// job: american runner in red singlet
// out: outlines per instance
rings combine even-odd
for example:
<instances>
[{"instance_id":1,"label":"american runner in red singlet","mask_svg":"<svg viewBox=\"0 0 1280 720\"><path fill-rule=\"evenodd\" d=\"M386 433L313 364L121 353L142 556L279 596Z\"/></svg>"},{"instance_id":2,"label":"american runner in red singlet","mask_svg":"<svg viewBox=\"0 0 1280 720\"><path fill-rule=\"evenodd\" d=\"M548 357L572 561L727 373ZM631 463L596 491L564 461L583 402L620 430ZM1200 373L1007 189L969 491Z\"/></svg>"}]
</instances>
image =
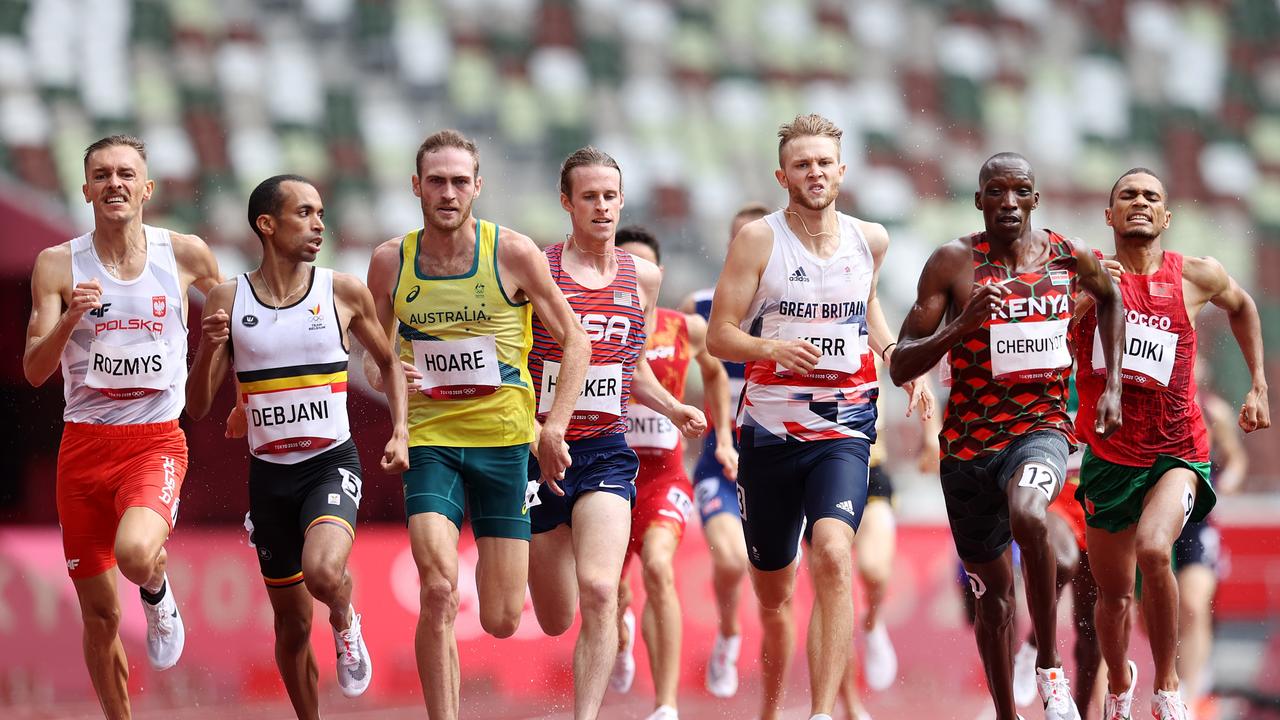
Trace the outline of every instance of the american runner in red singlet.
<instances>
[{"instance_id":1,"label":"american runner in red singlet","mask_svg":"<svg viewBox=\"0 0 1280 720\"><path fill-rule=\"evenodd\" d=\"M114 568L139 587L146 621L148 658L153 668L166 669L178 661L184 646L185 630L165 574L167 555L164 544L177 520L181 487L188 463L185 435L177 423L185 401L188 288L207 293L222 280L213 254L200 238L142 224L142 209L155 188L148 176L145 145L135 137L115 134L91 144L84 154L84 200L93 207L94 231L40 252L32 276L32 304L23 359L24 376L35 386L42 385L61 365L66 399L65 426L58 457L57 506L66 560L84 620L84 658L101 707L107 717L129 717L128 664L118 634L120 616Z\"/></svg>"},{"instance_id":2,"label":"american runner in red singlet","mask_svg":"<svg viewBox=\"0 0 1280 720\"><path fill-rule=\"evenodd\" d=\"M681 403L659 384L641 351L653 321L661 274L656 266L615 248L616 225L623 203L621 171L612 157L590 146L571 154L561 167L561 204L570 216L572 231L565 242L545 248L551 274L592 343L585 381L564 379L565 358L536 313L533 322L534 345L528 357L539 417L552 410L562 387L581 386L564 438L571 462L561 477L544 477L536 457L530 460L529 479L544 481L530 509L532 532L529 583L536 616L545 633L559 636L572 625L580 605L582 622L574 656L575 718L596 718L617 649L618 586L629 537L631 507L639 464L635 453L626 445L627 411L631 398L659 412L687 437L701 437L706 421L699 409Z\"/></svg>"},{"instance_id":3,"label":"american runner in red singlet","mask_svg":"<svg viewBox=\"0 0 1280 720\"><path fill-rule=\"evenodd\" d=\"M694 511L693 489L684 469L683 446L678 429L666 418L644 406L634 403L629 406L627 442L640 459L640 470L636 480L637 500L632 512L631 536L620 588L620 604L624 611L619 618L620 648L610 679L611 688L624 693L630 689L636 670L632 653L636 632L635 614L630 610L631 594L627 569L633 555L640 558L646 599L643 613L644 633L655 690L655 709L650 720L675 720L681 657L681 610L675 584L674 554ZM706 324L701 316L658 307L654 330L648 337L645 350L647 361L661 385L682 403L688 369L692 361L713 375L707 391L717 388L727 396L728 378L722 365L705 351ZM660 267L660 244L653 234L640 226L620 228L615 240L618 247ZM721 397L714 405L725 405L721 410L727 415L727 397ZM736 467L736 450L730 449L732 465Z\"/></svg>"},{"instance_id":4,"label":"american runner in red singlet","mask_svg":"<svg viewBox=\"0 0 1280 720\"><path fill-rule=\"evenodd\" d=\"M1047 719L1079 720L1057 651L1055 562L1044 524L1045 508L1061 490L1074 437L1066 410L1067 380L1072 362L1066 333L1079 289L1094 297L1105 317L1104 356L1118 359L1123 330L1119 296L1096 257L1086 247L1050 231L1033 229L1030 216L1038 203L1034 174L1025 157L1003 152L987 160L981 170L974 205L983 212L985 231L953 240L934 252L922 272L916 301L904 323L890 373L897 384L929 372L949 351L950 395L940 437L942 485L954 539L976 601L975 630L998 720L1015 720L1017 714L1011 686L1013 633L1013 576L1008 544L1017 540L1026 568L1027 597L1038 641L1037 683ZM1098 402L1098 422L1107 434L1120 423L1118 361Z\"/></svg>"},{"instance_id":5,"label":"american runner in red singlet","mask_svg":"<svg viewBox=\"0 0 1280 720\"><path fill-rule=\"evenodd\" d=\"M1076 328L1075 345L1081 406L1076 429L1088 447L1081 470L1081 484L1077 496L1085 508L1093 573L1098 583L1097 628L1109 676L1103 717L1128 717L1137 685L1136 665L1128 659L1128 618L1133 591L1135 566L1142 571L1148 635L1155 664L1153 713L1158 720L1182 720L1187 717L1176 670L1178 590L1171 566L1172 545L1187 520L1201 521L1217 501L1209 477L1208 436L1195 394L1194 359L1196 355L1195 316L1210 301L1227 311L1231 327L1251 373L1252 387L1245 398L1238 422L1247 433L1270 426L1260 319L1254 302L1214 259L1187 257L1163 247L1161 237L1171 218L1164 186L1151 170L1136 168L1124 173L1112 189L1106 220L1113 230L1116 254L1110 264L1118 274L1124 305L1125 338L1122 365L1125 424L1113 436L1098 432L1092 404L1104 391L1097 369L1102 363L1097 345L1097 312L1087 310Z\"/></svg>"}]
</instances>

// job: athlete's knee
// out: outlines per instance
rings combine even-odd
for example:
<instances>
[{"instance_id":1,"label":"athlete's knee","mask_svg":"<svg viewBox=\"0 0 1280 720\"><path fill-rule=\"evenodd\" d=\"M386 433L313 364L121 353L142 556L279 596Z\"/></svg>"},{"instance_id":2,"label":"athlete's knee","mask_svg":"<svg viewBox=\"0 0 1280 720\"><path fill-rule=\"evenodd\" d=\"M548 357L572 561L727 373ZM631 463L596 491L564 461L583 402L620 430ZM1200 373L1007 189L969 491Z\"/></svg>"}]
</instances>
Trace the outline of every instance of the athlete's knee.
<instances>
[{"instance_id":1,"label":"athlete's knee","mask_svg":"<svg viewBox=\"0 0 1280 720\"><path fill-rule=\"evenodd\" d=\"M838 540L830 540L822 542L815 541L811 549L810 562L810 567L816 581L823 584L844 582L841 587L847 587L851 580L852 564L852 550L849 544Z\"/></svg>"},{"instance_id":2,"label":"athlete's knee","mask_svg":"<svg viewBox=\"0 0 1280 720\"><path fill-rule=\"evenodd\" d=\"M1154 578L1158 575L1167 575L1172 576L1172 567L1171 563L1172 547L1140 538L1137 544L1136 551L1137 565L1145 578Z\"/></svg>"},{"instance_id":3,"label":"athlete's knee","mask_svg":"<svg viewBox=\"0 0 1280 720\"><path fill-rule=\"evenodd\" d=\"M674 573L670 558L654 558L650 557L643 560L642 575L646 594L652 596L674 590Z\"/></svg>"},{"instance_id":4,"label":"athlete's knee","mask_svg":"<svg viewBox=\"0 0 1280 720\"><path fill-rule=\"evenodd\" d=\"M605 579L591 578L579 580L579 600L585 621L587 614L611 617L616 610L617 604L617 588L616 584Z\"/></svg>"},{"instance_id":5,"label":"athlete's knee","mask_svg":"<svg viewBox=\"0 0 1280 720\"><path fill-rule=\"evenodd\" d=\"M975 599L975 615L986 627L1001 627L1013 621L1014 615L1014 604L1012 598L1005 595L988 592Z\"/></svg>"},{"instance_id":6,"label":"athlete's knee","mask_svg":"<svg viewBox=\"0 0 1280 720\"><path fill-rule=\"evenodd\" d=\"M424 618L436 625L452 624L456 617L459 601L456 585L448 579L440 576L422 578L421 583L420 595L421 613Z\"/></svg>"},{"instance_id":7,"label":"athlete's knee","mask_svg":"<svg viewBox=\"0 0 1280 720\"><path fill-rule=\"evenodd\" d=\"M1011 505L1010 510L1010 527L1013 538L1018 544L1024 548L1038 547L1047 540L1048 534L1046 526L1046 512L1044 507L1035 503L1024 503L1016 508Z\"/></svg>"},{"instance_id":8,"label":"athlete's knee","mask_svg":"<svg viewBox=\"0 0 1280 720\"><path fill-rule=\"evenodd\" d=\"M522 607L522 602L513 608L504 604L492 603L487 605L481 602L480 609L480 620L482 629L488 634L499 639L510 638L518 629L520 624Z\"/></svg>"},{"instance_id":9,"label":"athlete's knee","mask_svg":"<svg viewBox=\"0 0 1280 720\"><path fill-rule=\"evenodd\" d=\"M1120 617L1126 617L1134 599L1134 591L1132 585L1127 588L1108 588L1103 586L1099 586L1095 616Z\"/></svg>"},{"instance_id":10,"label":"athlete's knee","mask_svg":"<svg viewBox=\"0 0 1280 720\"><path fill-rule=\"evenodd\" d=\"M137 585L144 585L151 580L155 570L160 548L140 539L122 539L117 540L114 550L120 572L131 582Z\"/></svg>"},{"instance_id":11,"label":"athlete's knee","mask_svg":"<svg viewBox=\"0 0 1280 720\"><path fill-rule=\"evenodd\" d=\"M767 623L774 620L783 613L790 611L792 592L790 587L784 588L757 588L757 603L760 609L761 621Z\"/></svg>"},{"instance_id":12,"label":"athlete's knee","mask_svg":"<svg viewBox=\"0 0 1280 720\"><path fill-rule=\"evenodd\" d=\"M315 599L327 604L333 601L340 593L345 577L345 570L337 567L320 565L304 570L304 582L308 591Z\"/></svg>"}]
</instances>

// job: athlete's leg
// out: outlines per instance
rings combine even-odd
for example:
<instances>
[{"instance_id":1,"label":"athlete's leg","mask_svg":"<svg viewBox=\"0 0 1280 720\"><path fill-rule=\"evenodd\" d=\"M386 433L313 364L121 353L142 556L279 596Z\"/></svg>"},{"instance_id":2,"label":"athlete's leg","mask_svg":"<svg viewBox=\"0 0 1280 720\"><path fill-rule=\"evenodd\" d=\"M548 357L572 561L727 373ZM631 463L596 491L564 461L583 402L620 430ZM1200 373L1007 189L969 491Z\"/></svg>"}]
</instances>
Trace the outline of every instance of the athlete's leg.
<instances>
[{"instance_id":1,"label":"athlete's leg","mask_svg":"<svg viewBox=\"0 0 1280 720\"><path fill-rule=\"evenodd\" d=\"M528 570L528 584L536 617L543 632L551 636L560 636L572 625L577 612L578 592L572 530L566 525L561 525L552 530L533 534L530 543L530 559L537 558L536 565Z\"/></svg>"},{"instance_id":2,"label":"athlete's leg","mask_svg":"<svg viewBox=\"0 0 1280 720\"><path fill-rule=\"evenodd\" d=\"M1053 472L1041 461L1026 462L1015 468L1007 485L1010 527L1013 538L1021 550L1027 603L1037 641L1037 668L1061 668L1062 662L1057 652L1056 637L1057 600L1060 587L1056 578L1057 560L1046 525L1047 508L1051 498L1042 485L1035 486L1036 479L1021 481L1030 473L1040 474ZM1063 480L1058 476L1049 487L1055 495Z\"/></svg>"},{"instance_id":3,"label":"athlete's leg","mask_svg":"<svg viewBox=\"0 0 1280 720\"><path fill-rule=\"evenodd\" d=\"M809 645L808 650L812 714L831 713L846 665L851 662L850 653L854 620L852 597L852 550L854 535L853 528L844 522L833 518L819 518L813 526L810 564L815 592L813 613L821 615L822 633L816 645Z\"/></svg>"},{"instance_id":4,"label":"athlete's leg","mask_svg":"<svg viewBox=\"0 0 1280 720\"><path fill-rule=\"evenodd\" d=\"M86 578L73 578L83 621L83 652L87 670L104 715L110 720L122 720L132 717L127 688L128 664L119 635L120 609L118 605L115 574L112 569L95 576Z\"/></svg>"},{"instance_id":5,"label":"athlete's leg","mask_svg":"<svg viewBox=\"0 0 1280 720\"><path fill-rule=\"evenodd\" d=\"M762 629L761 680L763 686L761 720L779 720L785 689L785 682L790 667L795 645L795 626L792 610L792 599L798 562L794 562L780 570L764 571L751 567L749 572L754 590L757 596Z\"/></svg>"},{"instance_id":6,"label":"athlete's leg","mask_svg":"<svg viewBox=\"0 0 1280 720\"><path fill-rule=\"evenodd\" d=\"M354 540L344 527L331 523L317 523L306 532L302 556L303 575L305 587L311 596L329 608L329 621L334 630L341 631L348 628L352 619L350 615L352 588L352 579L347 569L347 562Z\"/></svg>"},{"instance_id":7,"label":"athlete's leg","mask_svg":"<svg viewBox=\"0 0 1280 720\"><path fill-rule=\"evenodd\" d=\"M1088 552L1078 550L1079 562L1072 581L1073 603L1073 619L1076 631L1074 654L1076 677L1075 697L1078 709L1082 717L1089 717L1088 712L1097 691L1097 677L1100 669L1101 657L1095 625L1093 610L1098 598L1098 591L1092 574Z\"/></svg>"},{"instance_id":8,"label":"athlete's leg","mask_svg":"<svg viewBox=\"0 0 1280 720\"><path fill-rule=\"evenodd\" d=\"M645 531L641 553L642 573L646 595L641 627L649 658L651 672L655 687L655 706L676 707L680 664L681 636L681 610L674 577L673 559L679 540L671 525L660 523L651 526Z\"/></svg>"},{"instance_id":9,"label":"athlete's leg","mask_svg":"<svg viewBox=\"0 0 1280 720\"><path fill-rule=\"evenodd\" d=\"M852 650L850 656L850 662L846 663L845 671L841 679L837 702L844 707L847 715L852 720L857 720L862 709L862 705L858 696L856 677L856 664L853 660ZM817 612L811 612L806 639L807 647L817 647L825 633L822 623L822 614ZM864 523L860 528L855 544L862 541L862 528L866 528ZM810 553L808 557L811 563L814 554ZM813 573L811 565L810 570L810 577Z\"/></svg>"},{"instance_id":10,"label":"athlete's leg","mask_svg":"<svg viewBox=\"0 0 1280 720\"><path fill-rule=\"evenodd\" d=\"M1171 564L1172 547L1189 512L1199 478L1192 470L1179 466L1164 473L1146 495L1142 515L1136 528L1135 547L1137 563L1143 575L1142 603L1155 667L1154 686L1156 690L1175 691L1179 686L1176 664L1178 645L1178 588Z\"/></svg>"},{"instance_id":11,"label":"athlete's leg","mask_svg":"<svg viewBox=\"0 0 1280 720\"><path fill-rule=\"evenodd\" d=\"M274 616L275 646L275 659L288 695L297 717L303 720L318 720L318 668L310 643L313 609L312 594L302 582L288 587L267 589Z\"/></svg>"},{"instance_id":12,"label":"athlete's leg","mask_svg":"<svg viewBox=\"0 0 1280 720\"><path fill-rule=\"evenodd\" d=\"M742 583L747 571L746 545L744 540L741 519L733 512L720 512L708 519L704 525L703 529L711 556L713 569L713 587L717 605L719 635L724 638L731 638L740 635L738 612Z\"/></svg>"},{"instance_id":13,"label":"athlete's leg","mask_svg":"<svg viewBox=\"0 0 1280 720\"><path fill-rule=\"evenodd\" d=\"M1115 533L1090 526L1086 529L1090 567L1097 586L1098 600L1095 606L1095 623L1101 654L1107 666L1108 693L1121 694L1130 687L1132 680L1128 666L1129 621L1133 600L1136 560L1135 545L1137 526L1131 526Z\"/></svg>"},{"instance_id":14,"label":"athlete's leg","mask_svg":"<svg viewBox=\"0 0 1280 720\"><path fill-rule=\"evenodd\" d=\"M164 544L170 532L169 522L156 511L148 507L129 507L124 512L117 527L114 551L119 569L126 579L150 592L158 592L162 587L167 558Z\"/></svg>"},{"instance_id":15,"label":"athlete's leg","mask_svg":"<svg viewBox=\"0 0 1280 720\"><path fill-rule=\"evenodd\" d=\"M1013 575L1011 554L1007 551L994 559L979 563L964 561L964 566L975 601L975 634L987 681L989 692L995 706L997 720L1015 720L1017 716L1012 690L1012 650L1014 639L1014 604Z\"/></svg>"},{"instance_id":16,"label":"athlete's leg","mask_svg":"<svg viewBox=\"0 0 1280 720\"><path fill-rule=\"evenodd\" d=\"M578 498L573 508L573 552L582 620L574 655L575 716L579 720L592 720L597 717L605 691L613 659L617 651L617 589L630 532L630 502L621 496L602 491L588 493Z\"/></svg>"},{"instance_id":17,"label":"athlete's leg","mask_svg":"<svg viewBox=\"0 0 1280 720\"><path fill-rule=\"evenodd\" d=\"M617 621L619 637L618 646L618 651L622 653L630 642L630 630L624 620L625 611L629 608L633 600L633 596L626 567L623 569L618 588L618 606Z\"/></svg>"},{"instance_id":18,"label":"athlete's leg","mask_svg":"<svg viewBox=\"0 0 1280 720\"><path fill-rule=\"evenodd\" d=\"M457 526L447 516L434 512L422 512L409 517L409 533L411 548L420 579L420 614L415 636L415 651L419 675L429 717L435 720L458 717L460 684L458 652L454 631L459 599L457 587L458 565L457 548L459 533Z\"/></svg>"},{"instance_id":19,"label":"athlete's leg","mask_svg":"<svg viewBox=\"0 0 1280 720\"><path fill-rule=\"evenodd\" d=\"M1205 670L1208 664L1212 648L1212 602L1217 586L1217 577L1214 569L1205 563L1198 562L1181 567L1177 574L1179 594L1179 650L1177 671L1186 689L1184 695L1189 702L1197 699L1209 692Z\"/></svg>"},{"instance_id":20,"label":"athlete's leg","mask_svg":"<svg viewBox=\"0 0 1280 720\"><path fill-rule=\"evenodd\" d=\"M481 625L486 632L497 638L511 637L518 629L524 605L529 565L530 542L526 540L501 537L476 537L478 556L476 579Z\"/></svg>"},{"instance_id":21,"label":"athlete's leg","mask_svg":"<svg viewBox=\"0 0 1280 720\"><path fill-rule=\"evenodd\" d=\"M880 621L880 610L892 570L896 537L896 524L891 503L885 499L870 498L866 505L855 541L858 571L866 594L867 609L863 624L864 631L872 631Z\"/></svg>"}]
</instances>

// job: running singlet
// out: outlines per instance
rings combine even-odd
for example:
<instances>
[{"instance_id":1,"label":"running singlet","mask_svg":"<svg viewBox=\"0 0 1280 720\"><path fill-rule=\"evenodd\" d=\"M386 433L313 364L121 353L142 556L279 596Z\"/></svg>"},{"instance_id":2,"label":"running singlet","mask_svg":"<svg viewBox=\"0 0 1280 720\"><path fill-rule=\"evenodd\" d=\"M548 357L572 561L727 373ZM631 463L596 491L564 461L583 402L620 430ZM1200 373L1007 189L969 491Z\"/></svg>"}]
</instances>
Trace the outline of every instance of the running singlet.
<instances>
[{"instance_id":1,"label":"running singlet","mask_svg":"<svg viewBox=\"0 0 1280 720\"><path fill-rule=\"evenodd\" d=\"M147 256L143 271L135 280L118 280L105 270L93 247L92 232L70 240L72 279L73 285L97 279L102 288L101 307L89 310L77 323L61 354L65 401L64 420L70 422L111 425L147 424L177 420L185 404L187 336L180 276L169 230L143 225Z\"/></svg>"},{"instance_id":2,"label":"running singlet","mask_svg":"<svg viewBox=\"0 0 1280 720\"><path fill-rule=\"evenodd\" d=\"M312 267L309 292L299 301L278 309L264 304L257 296L246 273L238 278L230 322L232 356L241 395L247 413L249 450L257 459L279 464L296 464L350 438L347 407L348 355L334 299L332 270Z\"/></svg>"},{"instance_id":3,"label":"running singlet","mask_svg":"<svg viewBox=\"0 0 1280 720\"><path fill-rule=\"evenodd\" d=\"M983 232L971 236L975 284L1003 283L1012 292L1003 299L1003 305L981 327L965 335L949 353L950 394L940 436L941 458L965 461L997 452L1020 436L1039 430L1060 430L1072 446L1075 440L1066 407L1072 360L1067 341L1067 328L1073 312L1076 262L1070 242L1050 230L1048 258L1043 270L1012 276L1008 268L988 256L990 246Z\"/></svg>"},{"instance_id":4,"label":"running singlet","mask_svg":"<svg viewBox=\"0 0 1280 720\"><path fill-rule=\"evenodd\" d=\"M873 354L869 347L866 314L874 267L871 252L854 219L839 213L840 244L832 256L824 260L812 255L786 225L782 210L765 217L774 235L773 248L754 299L740 327L751 336L769 339L806 339L820 349L822 359L810 374L799 376L766 359L746 364L744 396L739 413L738 426L752 429L754 446L796 441L812 441L845 438L866 438L874 443L878 386Z\"/></svg>"},{"instance_id":5,"label":"running singlet","mask_svg":"<svg viewBox=\"0 0 1280 720\"><path fill-rule=\"evenodd\" d=\"M686 321L683 313L665 308L657 308L655 331L648 339L645 351L649 365L662 386L682 403L687 372L691 357ZM674 458L678 463L681 451L681 438L679 430L669 419L646 406L632 402L628 410L627 444L645 461L656 458L663 464Z\"/></svg>"},{"instance_id":6,"label":"running singlet","mask_svg":"<svg viewBox=\"0 0 1280 720\"><path fill-rule=\"evenodd\" d=\"M566 433L566 440L575 440L626 432L631 380L637 360L646 340L644 310L638 294L638 279L633 256L623 251L614 249L618 267L614 280L604 288L592 289L580 285L562 269L561 261L564 244L559 243L545 248L552 275L584 329L591 343L591 357L585 382ZM537 414L541 421L552 406L563 350L536 315L533 321L533 348L529 356L529 369L537 394Z\"/></svg>"},{"instance_id":7,"label":"running singlet","mask_svg":"<svg viewBox=\"0 0 1280 720\"><path fill-rule=\"evenodd\" d=\"M424 274L418 261L422 230L406 233L401 243L400 273L394 296L394 311L399 323L399 359L415 366L423 375L421 392L410 393L408 406L409 446L508 447L534 440L532 383L526 366L531 342L531 307L527 302L513 303L505 294L499 274L497 255L500 228L494 223L477 219L473 267L462 275L440 276Z\"/></svg>"},{"instance_id":8,"label":"running singlet","mask_svg":"<svg viewBox=\"0 0 1280 720\"><path fill-rule=\"evenodd\" d=\"M1207 431L1196 395L1194 368L1197 338L1184 304L1182 279L1183 255L1166 249L1160 269L1151 276L1123 273L1119 281L1125 314L1125 345L1122 366L1124 424L1108 438L1098 437L1094 430L1097 402L1105 387L1105 367L1097 331L1096 309L1091 309L1080 319L1075 340L1080 405L1075 431L1097 457L1112 463L1137 467L1150 467L1160 453L1193 462L1209 461L1209 445Z\"/></svg>"}]
</instances>

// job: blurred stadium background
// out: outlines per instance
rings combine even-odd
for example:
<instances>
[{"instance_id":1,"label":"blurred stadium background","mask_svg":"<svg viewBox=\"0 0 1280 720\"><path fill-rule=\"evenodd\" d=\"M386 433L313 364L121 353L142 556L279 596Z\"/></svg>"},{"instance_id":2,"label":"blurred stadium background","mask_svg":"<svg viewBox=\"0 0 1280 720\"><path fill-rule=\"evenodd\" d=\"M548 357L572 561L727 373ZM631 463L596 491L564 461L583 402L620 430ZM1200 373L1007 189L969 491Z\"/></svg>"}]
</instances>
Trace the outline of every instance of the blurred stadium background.
<instances>
[{"instance_id":1,"label":"blurred stadium background","mask_svg":"<svg viewBox=\"0 0 1280 720\"><path fill-rule=\"evenodd\" d=\"M0 666L0 712L63 717L93 706L79 654L79 620L58 552L52 487L62 405L58 380L36 390L24 383L20 364L34 254L91 227L92 215L81 195L83 149L100 136L126 130L146 139L157 192L146 209L146 222L200 235L214 248L226 276L255 267L260 249L243 216L248 191L267 175L288 171L313 177L327 204L323 263L363 276L372 246L422 223L409 183L417 143L437 128L456 127L479 141L485 186L476 213L550 244L569 229L555 190L559 161L588 142L614 155L623 166L627 221L648 224L664 241L664 304L715 281L733 210L746 201L784 202L774 180L777 125L800 112L822 112L845 130L841 210L886 224L894 241L879 287L895 327L911 299L919 267L937 243L980 227L971 199L980 162L996 150L1018 150L1033 160L1042 199L1036 222L1106 248L1111 240L1101 214L1111 182L1127 167L1147 164L1167 179L1175 217L1167 244L1184 253L1215 255L1254 296L1263 312L1271 380L1280 378L1280 8L1278 0L909 0L258 0L0 0L0 308L0 426L5 475L0 491L0 636L10 648ZM167 713L195 695L202 704L280 702L252 557L235 529L246 507L243 445L223 440L218 422L188 425L192 459L177 542L192 557L190 603L225 610L231 597L244 608L218 621L191 611L188 622L228 637L252 627L251 647L214 658L220 677L200 679L197 652L176 681L136 668L136 709ZM1280 642L1271 635L1280 613L1279 444L1273 431L1245 439L1251 462L1244 496L1225 499L1218 514L1236 561L1221 598L1220 682L1249 691L1280 691ZM932 716L970 719L983 705L972 643L958 623L957 598L930 560L949 552L935 480L914 471L919 430L901 419L899 392L885 392L890 467L900 479L906 576L894 597L952 630L944 647L962 674L963 700L929 710ZM358 543L353 562L363 578L403 549L400 490L394 478L370 478L361 520L384 521ZM1237 404L1249 382L1220 311L1202 315L1202 346L1213 370L1203 383ZM529 711L530 683L496 683L486 697L464 685L464 717L512 717ZM401 646L380 665L391 689L361 701L368 707L416 702L411 655ZM530 617L520 639L484 650L464 644L464 679L478 663L501 663L513 647L531 643L564 664L566 643L540 640ZM900 613L907 676L934 673L936 639ZM705 551L695 534L682 549L682 592L693 605L709 603ZM385 422L366 392L351 413L366 452L378 446ZM687 657L700 664L710 641L709 607L688 610ZM914 706L892 692L869 703L885 717L909 717ZM413 620L410 602L382 633L401 644ZM1260 706L1228 701L1222 717L1262 717ZM693 702L702 702L699 665L685 678ZM740 713L755 706L757 691L745 681ZM395 584L394 574L365 588L369 597ZM685 716L721 716L709 702ZM939 685L907 685L931 697Z\"/></svg>"}]
</instances>

